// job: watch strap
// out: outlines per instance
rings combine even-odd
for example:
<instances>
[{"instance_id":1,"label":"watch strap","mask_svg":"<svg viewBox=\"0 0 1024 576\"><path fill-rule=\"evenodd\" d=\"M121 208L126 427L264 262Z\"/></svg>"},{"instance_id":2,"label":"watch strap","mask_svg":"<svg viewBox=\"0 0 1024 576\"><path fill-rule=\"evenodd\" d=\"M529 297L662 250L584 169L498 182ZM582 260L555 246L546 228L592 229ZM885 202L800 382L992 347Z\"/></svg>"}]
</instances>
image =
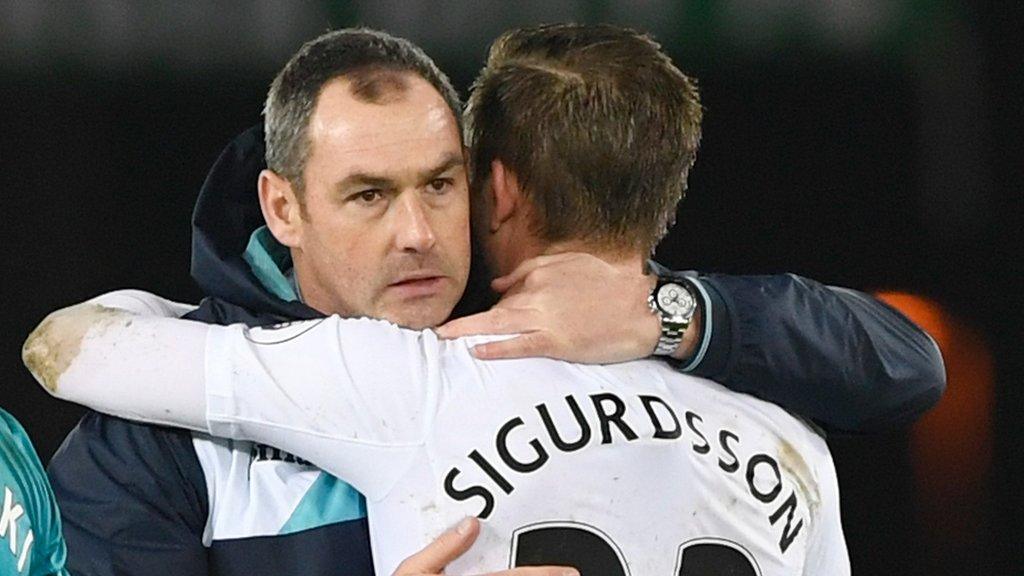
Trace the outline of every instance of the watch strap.
<instances>
[{"instance_id":1,"label":"watch strap","mask_svg":"<svg viewBox=\"0 0 1024 576\"><path fill-rule=\"evenodd\" d=\"M649 304L653 313L659 316L661 333L653 354L659 356L669 356L676 352L682 342L686 330L690 324L701 297L687 279L672 277L659 277L649 297ZM678 285L688 292L695 305L686 316L672 315L661 309L657 302L657 294L664 285L669 283Z\"/></svg>"}]
</instances>

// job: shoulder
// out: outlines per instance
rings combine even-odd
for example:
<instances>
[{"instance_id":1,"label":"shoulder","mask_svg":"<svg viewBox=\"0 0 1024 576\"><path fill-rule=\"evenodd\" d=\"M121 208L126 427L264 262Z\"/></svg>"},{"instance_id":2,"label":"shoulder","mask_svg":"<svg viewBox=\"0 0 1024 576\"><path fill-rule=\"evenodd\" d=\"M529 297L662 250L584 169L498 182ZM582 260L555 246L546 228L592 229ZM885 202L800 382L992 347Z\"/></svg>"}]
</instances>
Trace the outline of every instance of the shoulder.
<instances>
[{"instance_id":1,"label":"shoulder","mask_svg":"<svg viewBox=\"0 0 1024 576\"><path fill-rule=\"evenodd\" d=\"M63 508L69 500L89 500L103 494L113 502L117 502L120 496L164 502L171 506L188 508L204 521L207 504L205 479L188 431L138 423L89 411L66 439L50 462L49 473L55 492Z\"/></svg>"},{"instance_id":2,"label":"shoulder","mask_svg":"<svg viewBox=\"0 0 1024 576\"><path fill-rule=\"evenodd\" d=\"M24 453L31 454L33 459L39 460L35 457L35 453L27 433L19 422L11 414L0 408L0 439L3 443L5 451L10 448L13 453L21 454Z\"/></svg>"},{"instance_id":3,"label":"shoulder","mask_svg":"<svg viewBox=\"0 0 1024 576\"><path fill-rule=\"evenodd\" d=\"M251 326L260 326L271 325L281 321L281 317L272 314L255 312L248 309L214 297L207 297L202 300L197 308L184 317L188 319L207 323L224 325L228 324L241 323Z\"/></svg>"},{"instance_id":4,"label":"shoulder","mask_svg":"<svg viewBox=\"0 0 1024 576\"><path fill-rule=\"evenodd\" d=\"M379 363L382 357L394 358L398 364L402 361L414 361L418 358L436 357L445 347L445 341L441 341L432 330L416 330L404 328L386 320L367 318L344 318L334 315L328 317L305 320L289 321L255 327L245 333L245 338L249 343L257 345L276 345L298 341L294 345L302 346L304 350L315 350L339 352L347 358L363 358L372 363Z\"/></svg>"}]
</instances>

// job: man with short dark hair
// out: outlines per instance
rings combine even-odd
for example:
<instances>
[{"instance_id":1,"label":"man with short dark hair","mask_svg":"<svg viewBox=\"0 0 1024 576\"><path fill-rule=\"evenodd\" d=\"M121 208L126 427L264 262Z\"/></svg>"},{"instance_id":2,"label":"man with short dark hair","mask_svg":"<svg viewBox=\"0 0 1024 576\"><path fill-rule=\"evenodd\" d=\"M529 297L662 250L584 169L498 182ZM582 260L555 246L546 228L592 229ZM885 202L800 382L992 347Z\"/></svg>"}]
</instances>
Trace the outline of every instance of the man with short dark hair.
<instances>
[{"instance_id":1,"label":"man with short dark hair","mask_svg":"<svg viewBox=\"0 0 1024 576\"><path fill-rule=\"evenodd\" d=\"M305 126L308 149L299 181L284 164L263 172L262 138L257 131L242 136L219 160L203 188L194 219L193 275L211 298L189 317L207 322L263 325L336 313L376 315L414 327L442 321L465 281L468 250L467 185L464 167L449 162L450 151L461 150L458 112L425 73L399 61L412 45L380 33L359 30L330 33L308 44L285 68L319 76ZM356 574L371 572L363 500L353 488L292 455L264 445L211 438L89 414L55 457L50 469L67 521L71 567L79 574L167 572ZM624 272L595 258L547 261L521 271L526 279L504 303L535 297L532 319L559 318L551 310L570 310L585 323L555 323L568 352L594 351L580 341L615 349L605 361L647 356L655 346L688 361L685 367L739 389L750 389L834 428L861 429L884 422L906 421L934 402L941 385L941 367L927 337L895 313L865 296L835 291L793 277L676 279L678 287L697 297L680 322L660 321L646 305L650 285L637 268ZM600 281L578 286L565 279L547 284L540 273L579 268L601 272ZM356 51L354 66L336 68L319 62L353 54L332 49L338 42ZM532 285L557 289L576 285L572 298L542 299ZM803 346L814 348L813 359L800 363L788 356ZM383 69L385 81L370 87L363 71ZM277 119L268 108L268 133L275 133ZM505 308L509 318L521 318L516 308ZM803 319L810 309L819 315L814 322ZM384 366L389 359L364 351ZM845 346L853 333L861 345ZM899 357L899 372L890 364Z\"/></svg>"},{"instance_id":2,"label":"man with short dark hair","mask_svg":"<svg viewBox=\"0 0 1024 576\"><path fill-rule=\"evenodd\" d=\"M420 328L442 324L462 295L468 276L470 259L467 184L461 137L460 102L448 82L423 53L406 42L390 41L380 33L365 31L360 34L335 34L307 46L285 67L272 84L266 106L267 167L258 178L259 200L268 227L274 238L289 249L294 281L304 303L312 308L347 315L372 315ZM367 54L386 63L366 65Z\"/></svg>"}]
</instances>

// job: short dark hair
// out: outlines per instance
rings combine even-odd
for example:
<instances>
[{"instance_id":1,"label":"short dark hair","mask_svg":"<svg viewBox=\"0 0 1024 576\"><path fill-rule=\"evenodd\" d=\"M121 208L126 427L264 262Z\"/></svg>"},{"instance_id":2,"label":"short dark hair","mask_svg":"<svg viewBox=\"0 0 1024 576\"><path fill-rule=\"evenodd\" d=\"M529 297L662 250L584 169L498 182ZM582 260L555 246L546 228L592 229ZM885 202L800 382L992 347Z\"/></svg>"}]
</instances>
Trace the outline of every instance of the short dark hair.
<instances>
[{"instance_id":1,"label":"short dark hair","mask_svg":"<svg viewBox=\"0 0 1024 576\"><path fill-rule=\"evenodd\" d=\"M424 79L438 91L451 110L461 130L462 104L449 79L421 49L409 41L377 30L358 28L331 31L305 43L278 74L270 87L264 109L266 161L269 168L290 181L299 192L304 186L303 173L309 154L308 126L319 96L324 86L333 79L343 76L352 80L352 95L365 101L380 102L390 94L403 92L406 88L404 73L412 73Z\"/></svg>"},{"instance_id":2,"label":"short dark hair","mask_svg":"<svg viewBox=\"0 0 1024 576\"><path fill-rule=\"evenodd\" d=\"M632 30L609 25L558 24L510 30L493 42L486 65L472 86L465 117L474 186L478 188L489 178L492 160L499 159L515 173L536 210L536 230L546 241L584 239L610 246L653 249L671 224L700 140L702 111L695 81L680 72L650 37Z\"/></svg>"}]
</instances>

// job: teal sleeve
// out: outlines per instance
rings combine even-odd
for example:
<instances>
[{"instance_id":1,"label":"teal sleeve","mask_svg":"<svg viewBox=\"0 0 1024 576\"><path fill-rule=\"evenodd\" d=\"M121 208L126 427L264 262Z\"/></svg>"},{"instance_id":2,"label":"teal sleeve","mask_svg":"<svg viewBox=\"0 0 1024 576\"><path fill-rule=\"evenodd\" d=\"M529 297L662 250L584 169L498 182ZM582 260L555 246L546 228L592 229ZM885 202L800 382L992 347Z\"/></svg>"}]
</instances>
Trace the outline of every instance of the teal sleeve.
<instances>
[{"instance_id":1,"label":"teal sleeve","mask_svg":"<svg viewBox=\"0 0 1024 576\"><path fill-rule=\"evenodd\" d=\"M2 491L0 507L0 576L35 576L65 574L66 545L62 534L60 516L52 490L40 461L25 430L9 413L0 408L0 484Z\"/></svg>"}]
</instances>

